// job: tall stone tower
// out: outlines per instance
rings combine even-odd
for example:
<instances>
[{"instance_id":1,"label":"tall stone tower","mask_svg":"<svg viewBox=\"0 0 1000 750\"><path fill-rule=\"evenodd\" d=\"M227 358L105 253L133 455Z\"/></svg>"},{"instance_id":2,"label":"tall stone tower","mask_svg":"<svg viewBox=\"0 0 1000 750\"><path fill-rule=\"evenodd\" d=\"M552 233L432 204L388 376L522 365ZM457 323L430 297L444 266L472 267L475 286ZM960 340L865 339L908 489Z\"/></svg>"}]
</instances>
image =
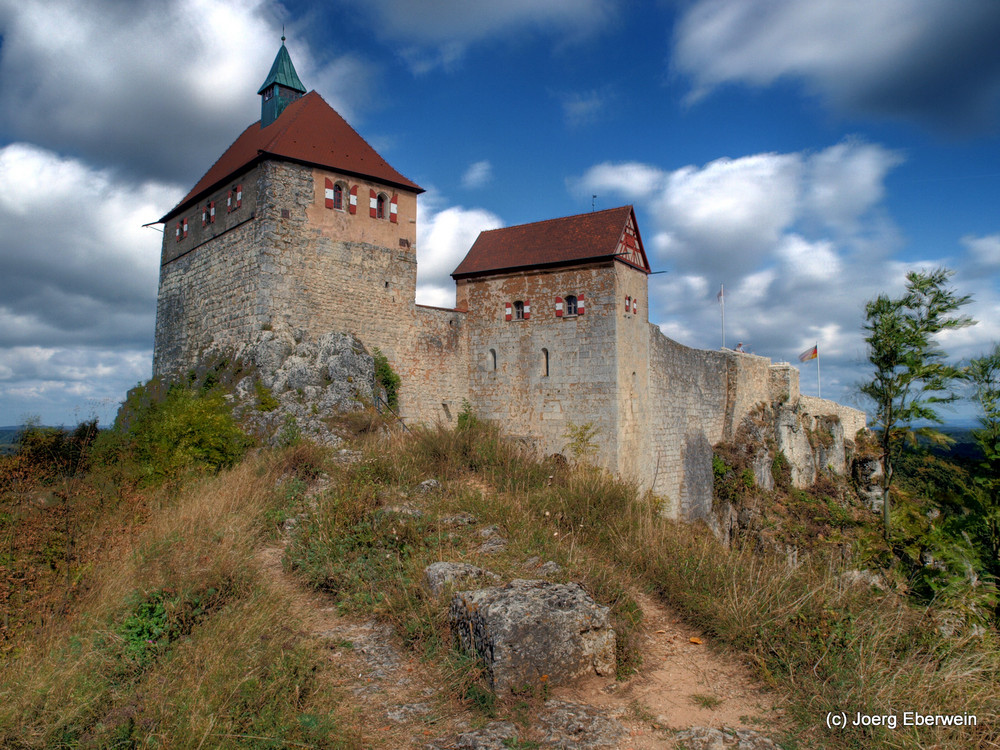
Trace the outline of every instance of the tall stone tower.
<instances>
[{"instance_id":1,"label":"tall stone tower","mask_svg":"<svg viewBox=\"0 0 1000 750\"><path fill-rule=\"evenodd\" d=\"M315 92L306 93L283 41L260 92L262 118L247 128L175 207L160 220L165 226L161 259L153 374L167 374L189 369L210 346L236 350L267 333L282 340L301 341L332 331L356 332L369 346L379 346L395 364L411 348L416 272L416 199L422 189L393 168Z\"/></svg>"}]
</instances>

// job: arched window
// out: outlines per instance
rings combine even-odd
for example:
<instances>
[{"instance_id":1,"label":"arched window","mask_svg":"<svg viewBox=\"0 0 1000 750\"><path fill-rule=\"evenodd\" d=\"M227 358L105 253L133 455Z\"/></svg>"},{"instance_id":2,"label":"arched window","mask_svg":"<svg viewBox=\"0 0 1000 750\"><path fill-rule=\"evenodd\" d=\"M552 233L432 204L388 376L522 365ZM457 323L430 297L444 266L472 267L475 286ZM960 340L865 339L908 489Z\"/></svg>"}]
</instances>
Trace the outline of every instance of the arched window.
<instances>
[{"instance_id":1,"label":"arched window","mask_svg":"<svg viewBox=\"0 0 1000 750\"><path fill-rule=\"evenodd\" d=\"M489 349L489 362L492 371L496 371L497 367L497 354L495 349Z\"/></svg>"},{"instance_id":2,"label":"arched window","mask_svg":"<svg viewBox=\"0 0 1000 750\"><path fill-rule=\"evenodd\" d=\"M384 194L380 194L377 196L376 211L376 218L381 219L387 218L387 211L386 207L387 203L387 199Z\"/></svg>"},{"instance_id":3,"label":"arched window","mask_svg":"<svg viewBox=\"0 0 1000 750\"><path fill-rule=\"evenodd\" d=\"M573 295L568 295L565 299L566 315L577 315L578 311L578 306L577 297Z\"/></svg>"},{"instance_id":4,"label":"arched window","mask_svg":"<svg viewBox=\"0 0 1000 750\"><path fill-rule=\"evenodd\" d=\"M549 377L549 352L547 348L542 348L543 358L543 377Z\"/></svg>"},{"instance_id":5,"label":"arched window","mask_svg":"<svg viewBox=\"0 0 1000 750\"><path fill-rule=\"evenodd\" d=\"M523 301L514 301L514 320L524 320L524 305Z\"/></svg>"},{"instance_id":6,"label":"arched window","mask_svg":"<svg viewBox=\"0 0 1000 750\"><path fill-rule=\"evenodd\" d=\"M334 185L333 198L333 209L344 211L344 187L342 183L337 183Z\"/></svg>"}]
</instances>

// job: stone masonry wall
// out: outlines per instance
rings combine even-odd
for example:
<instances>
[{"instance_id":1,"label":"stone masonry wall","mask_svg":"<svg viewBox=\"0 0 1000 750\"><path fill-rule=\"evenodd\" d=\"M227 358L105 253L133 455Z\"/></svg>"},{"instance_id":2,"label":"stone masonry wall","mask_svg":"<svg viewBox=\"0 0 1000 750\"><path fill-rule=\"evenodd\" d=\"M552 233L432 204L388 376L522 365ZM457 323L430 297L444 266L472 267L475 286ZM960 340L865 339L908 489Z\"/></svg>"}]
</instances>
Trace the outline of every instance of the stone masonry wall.
<instances>
[{"instance_id":1,"label":"stone masonry wall","mask_svg":"<svg viewBox=\"0 0 1000 750\"><path fill-rule=\"evenodd\" d=\"M598 461L608 469L617 470L616 365L615 337L617 290L610 262L605 264L564 270L532 272L474 279L463 285L470 307L468 315L469 397L479 415L499 422L510 435L530 437L542 453L563 452L567 442L565 435L568 425L591 423L597 428ZM556 317L555 298L584 293L585 300L584 315ZM505 321L505 304L526 300L530 305L530 319ZM545 369L548 351L548 375Z\"/></svg>"},{"instance_id":2,"label":"stone masonry wall","mask_svg":"<svg viewBox=\"0 0 1000 750\"><path fill-rule=\"evenodd\" d=\"M665 500L664 513L670 517L691 519L707 517L711 510L712 486L712 446L723 439L726 424L729 378L726 354L719 352L692 349L666 338L656 325L648 325L650 359L649 434L647 466L644 484Z\"/></svg>"},{"instance_id":3,"label":"stone masonry wall","mask_svg":"<svg viewBox=\"0 0 1000 750\"><path fill-rule=\"evenodd\" d=\"M216 203L216 221L202 226L200 208L191 209L178 220L188 222L188 237L176 240L176 218L165 226L161 262L155 335L153 374L163 374L186 370L195 364L200 353L215 343L231 346L249 339L269 317L269 311L262 305L258 294L261 270L259 248L258 204L260 171L255 168L232 182L242 186L243 198L241 207L227 213L226 202L230 186L225 186L200 204L204 207L210 200Z\"/></svg>"}]
</instances>

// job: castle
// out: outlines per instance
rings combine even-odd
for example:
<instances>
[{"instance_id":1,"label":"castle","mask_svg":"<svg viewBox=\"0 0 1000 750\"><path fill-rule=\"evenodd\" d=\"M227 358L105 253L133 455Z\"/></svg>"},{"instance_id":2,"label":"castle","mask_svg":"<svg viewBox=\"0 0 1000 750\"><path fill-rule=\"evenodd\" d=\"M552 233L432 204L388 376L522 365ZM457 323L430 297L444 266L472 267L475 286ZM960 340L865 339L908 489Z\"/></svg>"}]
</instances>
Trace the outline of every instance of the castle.
<instances>
[{"instance_id":1,"label":"castle","mask_svg":"<svg viewBox=\"0 0 1000 750\"><path fill-rule=\"evenodd\" d=\"M599 463L663 497L668 515L692 518L706 515L712 506L712 444L733 438L741 422L762 403L780 407L787 452L823 417L839 430L839 449L820 459L793 459L798 483L808 483L820 469L845 470L843 446L866 423L863 412L799 394L797 369L749 354L691 349L667 338L647 319L649 266L635 215L630 206L483 232L452 275L458 288L454 310L416 304L416 207L421 188L391 167L315 92L306 93L283 43L261 89L261 121L250 125L162 221L165 227L161 259L153 372L162 375L188 370L209 347L238 348L269 330L301 340L336 331L355 333L368 347L379 347L401 378L400 413L407 422L452 423L467 400L478 415L499 422L508 434L524 438L547 454L565 449L567 427L589 423L595 427Z\"/></svg>"}]
</instances>

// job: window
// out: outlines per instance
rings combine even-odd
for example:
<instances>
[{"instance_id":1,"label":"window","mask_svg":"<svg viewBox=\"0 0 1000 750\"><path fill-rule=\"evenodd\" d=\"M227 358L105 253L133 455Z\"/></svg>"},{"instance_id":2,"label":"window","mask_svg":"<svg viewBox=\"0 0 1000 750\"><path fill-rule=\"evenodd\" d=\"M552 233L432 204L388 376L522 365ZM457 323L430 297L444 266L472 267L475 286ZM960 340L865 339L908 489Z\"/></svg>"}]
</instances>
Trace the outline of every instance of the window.
<instances>
[{"instance_id":1,"label":"window","mask_svg":"<svg viewBox=\"0 0 1000 750\"><path fill-rule=\"evenodd\" d=\"M515 301L513 307L515 320L524 320L524 303L521 301Z\"/></svg>"},{"instance_id":2,"label":"window","mask_svg":"<svg viewBox=\"0 0 1000 750\"><path fill-rule=\"evenodd\" d=\"M573 295L568 295L565 299L565 311L566 315L578 315L578 308L577 297Z\"/></svg>"},{"instance_id":3,"label":"window","mask_svg":"<svg viewBox=\"0 0 1000 750\"><path fill-rule=\"evenodd\" d=\"M497 354L495 349L489 349L489 363L492 371L496 371L497 367Z\"/></svg>"},{"instance_id":4,"label":"window","mask_svg":"<svg viewBox=\"0 0 1000 750\"><path fill-rule=\"evenodd\" d=\"M344 211L344 186L340 183L334 184L333 193L333 209Z\"/></svg>"},{"instance_id":5,"label":"window","mask_svg":"<svg viewBox=\"0 0 1000 750\"><path fill-rule=\"evenodd\" d=\"M549 377L549 352L547 348L542 348L543 358L543 377Z\"/></svg>"},{"instance_id":6,"label":"window","mask_svg":"<svg viewBox=\"0 0 1000 750\"><path fill-rule=\"evenodd\" d=\"M387 218L386 205L387 200L385 194L378 194L376 202L376 218L381 219Z\"/></svg>"}]
</instances>

